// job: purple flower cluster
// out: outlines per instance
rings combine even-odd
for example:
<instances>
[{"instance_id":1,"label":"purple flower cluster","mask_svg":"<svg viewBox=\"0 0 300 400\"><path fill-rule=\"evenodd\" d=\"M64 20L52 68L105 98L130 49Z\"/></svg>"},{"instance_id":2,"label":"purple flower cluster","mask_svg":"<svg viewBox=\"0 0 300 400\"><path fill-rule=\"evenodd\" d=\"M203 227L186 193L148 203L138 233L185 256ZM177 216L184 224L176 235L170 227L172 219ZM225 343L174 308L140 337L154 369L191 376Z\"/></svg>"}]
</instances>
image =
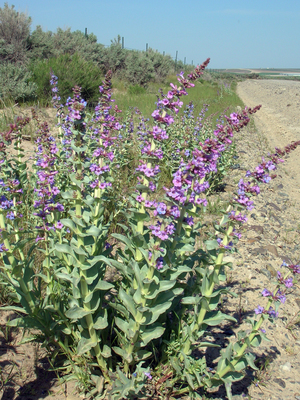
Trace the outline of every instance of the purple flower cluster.
<instances>
[{"instance_id":1,"label":"purple flower cluster","mask_svg":"<svg viewBox=\"0 0 300 400\"><path fill-rule=\"evenodd\" d=\"M157 165L154 166L154 168L151 168L147 163L140 160L140 165L135 169L138 171L142 172L147 178L156 176L160 171L159 166Z\"/></svg>"},{"instance_id":2,"label":"purple flower cluster","mask_svg":"<svg viewBox=\"0 0 300 400\"><path fill-rule=\"evenodd\" d=\"M119 122L117 115L122 111L116 106L112 107L113 100L112 97L111 71L108 71L102 84L99 88L100 95L98 103L95 109L95 115L92 121L92 126L90 127L91 135L91 140L96 143L96 148L92 155L91 164L89 169L92 174L91 179L90 187L94 189L98 188L102 190L111 187L111 182L107 182L107 176L111 169L111 165L115 158L114 154L113 147L117 148L117 140L122 141L122 135L118 134L123 127Z\"/></svg>"},{"instance_id":3,"label":"purple flower cluster","mask_svg":"<svg viewBox=\"0 0 300 400\"><path fill-rule=\"evenodd\" d=\"M286 297L284 293L279 289L277 290L276 294L274 294L267 289L263 289L262 294L263 297L271 297L273 300L278 301L278 300L283 304L285 303L286 299Z\"/></svg>"},{"instance_id":4,"label":"purple flower cluster","mask_svg":"<svg viewBox=\"0 0 300 400\"><path fill-rule=\"evenodd\" d=\"M151 231L152 235L158 237L161 241L165 241L166 240L171 236L172 236L175 231L175 225L172 223L169 224L165 226L159 221L157 221L156 225L150 225L149 228Z\"/></svg>"},{"instance_id":5,"label":"purple flower cluster","mask_svg":"<svg viewBox=\"0 0 300 400\"><path fill-rule=\"evenodd\" d=\"M286 294L287 290L293 286L293 277L287 277L291 273L296 274L300 274L300 269L299 265L292 265L294 264L288 265L287 263L283 262L282 266L286 267L291 271L284 277L280 271L277 271L277 276L278 284L277 289L274 293L269 290L265 288L263 289L262 293L261 293L263 297L268 297L271 301L280 302L284 304L286 300ZM268 314L270 317L275 318L278 316L278 312L276 312L271 306L267 311L263 307L259 305L255 310L255 314Z\"/></svg>"},{"instance_id":6,"label":"purple flower cluster","mask_svg":"<svg viewBox=\"0 0 300 400\"><path fill-rule=\"evenodd\" d=\"M277 318L278 316L278 312L277 312L271 307L267 310L263 309L265 308L261 306L258 306L254 311L256 312L254 313L258 315L261 314L267 314L272 318Z\"/></svg>"},{"instance_id":7,"label":"purple flower cluster","mask_svg":"<svg viewBox=\"0 0 300 400\"><path fill-rule=\"evenodd\" d=\"M13 208L13 202L12 200L8 200L6 196L2 195L0 198L0 208L4 210L7 210L11 208L12 206Z\"/></svg>"},{"instance_id":8,"label":"purple flower cluster","mask_svg":"<svg viewBox=\"0 0 300 400\"><path fill-rule=\"evenodd\" d=\"M50 84L52 86L51 90L53 94L52 101L53 107L57 109L57 116L60 116L63 106L60 102L61 98L58 94L58 77L56 76L52 73L51 75Z\"/></svg>"},{"instance_id":9,"label":"purple flower cluster","mask_svg":"<svg viewBox=\"0 0 300 400\"><path fill-rule=\"evenodd\" d=\"M277 278L279 283L283 285L287 288L289 288L293 286L293 279L294 278L290 277L286 279L285 280L280 271L277 271Z\"/></svg>"}]
</instances>

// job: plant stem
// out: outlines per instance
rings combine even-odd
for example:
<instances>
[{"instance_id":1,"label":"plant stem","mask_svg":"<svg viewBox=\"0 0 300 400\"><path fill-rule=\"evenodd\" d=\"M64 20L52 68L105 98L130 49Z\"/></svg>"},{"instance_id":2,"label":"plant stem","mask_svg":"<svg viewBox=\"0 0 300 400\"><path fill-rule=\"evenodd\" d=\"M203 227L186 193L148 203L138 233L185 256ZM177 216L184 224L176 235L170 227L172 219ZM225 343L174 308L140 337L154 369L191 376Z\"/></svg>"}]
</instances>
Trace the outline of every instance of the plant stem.
<instances>
[{"instance_id":1,"label":"plant stem","mask_svg":"<svg viewBox=\"0 0 300 400\"><path fill-rule=\"evenodd\" d=\"M8 249L6 253L7 256L12 269L12 273L14 273L14 269L18 273L15 273L14 279L11 273L6 269L5 268L5 272L10 280L16 279L17 280L27 302L32 314L36 313L35 312L35 306L31 293L28 289L26 283L25 283L23 278L19 272L17 271L17 267L18 265L16 260L14 256L13 255L13 251L10 245L9 241L7 237L7 233L5 229L5 223L4 219L3 212L0 212L0 226L2 230L3 242L6 248ZM3 255L1 252L1 256L3 260Z\"/></svg>"},{"instance_id":2,"label":"plant stem","mask_svg":"<svg viewBox=\"0 0 300 400\"><path fill-rule=\"evenodd\" d=\"M106 362L104 358L101 354L101 350L98 341L98 336L94 327L94 323L92 313L92 308L90 302L86 302L84 301L89 294L89 290L88 285L86 279L87 279L86 270L81 269L80 272L81 280L80 278L81 297L84 309L90 312L85 317L90 338L91 338L92 342L97 343L93 347L94 352L99 366L101 370L103 375L107 381L110 381L107 370ZM82 218L82 196L81 191L77 186L77 197L75 202L76 214L77 218ZM77 227L78 231L77 240L78 244L78 248L84 249L84 241L81 236L82 232L82 228L79 224ZM79 259L80 263L84 263L85 259L85 255L79 255ZM81 164L76 171L81 176Z\"/></svg>"}]
</instances>

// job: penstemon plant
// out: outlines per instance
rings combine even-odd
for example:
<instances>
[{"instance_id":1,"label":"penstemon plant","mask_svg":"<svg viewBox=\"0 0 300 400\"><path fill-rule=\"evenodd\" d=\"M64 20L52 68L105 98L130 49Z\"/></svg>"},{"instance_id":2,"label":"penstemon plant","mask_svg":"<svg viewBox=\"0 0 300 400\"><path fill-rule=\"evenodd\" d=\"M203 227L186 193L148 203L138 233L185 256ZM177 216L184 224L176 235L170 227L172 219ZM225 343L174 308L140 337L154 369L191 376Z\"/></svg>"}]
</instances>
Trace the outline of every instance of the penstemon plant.
<instances>
[{"instance_id":1,"label":"penstemon plant","mask_svg":"<svg viewBox=\"0 0 300 400\"><path fill-rule=\"evenodd\" d=\"M36 331L32 338L43 342L51 351L53 360L64 354L64 366L69 377L76 377L87 397L116 399L159 398L176 399L186 394L193 398L201 398L199 391L224 384L230 400L232 382L242 379L248 366L255 369L254 356L248 351L266 337L261 326L266 319L273 320L293 281L291 274L300 274L299 265L284 265L289 270L285 276L279 271L276 290L265 289L262 294L268 301L267 306L255 309L258 320L250 320L251 334L239 332L237 342L229 344L221 356L215 371L209 371L204 356L197 360L193 355L193 349L205 349L214 345L206 340L207 330L227 320L234 322L234 318L217 309L223 294L235 295L221 284L226 280L224 254L234 249L240 236L239 227L248 220L244 211L253 209L252 197L260 193L260 185L271 180L281 156L297 147L300 142L295 142L269 156L253 171L248 171L245 178L240 180L236 194L211 233L205 228L204 217L209 195L222 180L231 164L234 151L233 135L249 123L249 115L259 110L260 106L223 116L224 122L214 129L204 118L206 105L198 118L194 118L192 102L182 117L177 114L184 103L180 100L209 63L209 58L185 78L182 72L178 77L179 86L173 85L167 95L160 92L151 123L135 109L123 118L117 106L113 106L110 72L106 75L94 113L89 113L79 87L75 87L65 106L59 104L56 75L52 74L53 105L57 109L58 134L52 136L46 123L41 123L34 109L33 115L39 129L33 160L23 161L22 128L30 121L18 118L1 137L0 215L2 275L20 303L6 308L18 311L20 316L9 324ZM167 171L171 183L161 188L162 171ZM16 156L9 157L6 146L14 141Z\"/></svg>"}]
</instances>

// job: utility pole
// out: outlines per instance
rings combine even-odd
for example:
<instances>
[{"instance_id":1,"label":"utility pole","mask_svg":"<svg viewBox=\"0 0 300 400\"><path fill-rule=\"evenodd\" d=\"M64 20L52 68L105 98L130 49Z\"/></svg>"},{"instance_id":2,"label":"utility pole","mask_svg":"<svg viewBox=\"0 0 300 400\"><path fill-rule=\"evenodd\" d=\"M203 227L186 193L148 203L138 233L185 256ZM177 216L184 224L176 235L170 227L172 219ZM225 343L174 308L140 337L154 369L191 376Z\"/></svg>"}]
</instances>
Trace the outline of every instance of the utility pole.
<instances>
[{"instance_id":1,"label":"utility pole","mask_svg":"<svg viewBox=\"0 0 300 400\"><path fill-rule=\"evenodd\" d=\"M146 43L146 52L148 52L148 43Z\"/></svg>"},{"instance_id":2,"label":"utility pole","mask_svg":"<svg viewBox=\"0 0 300 400\"><path fill-rule=\"evenodd\" d=\"M87 32L87 28L85 28L85 35L86 39L88 35Z\"/></svg>"},{"instance_id":3,"label":"utility pole","mask_svg":"<svg viewBox=\"0 0 300 400\"><path fill-rule=\"evenodd\" d=\"M175 73L177 70L177 61L178 51L176 51L175 64Z\"/></svg>"},{"instance_id":4,"label":"utility pole","mask_svg":"<svg viewBox=\"0 0 300 400\"><path fill-rule=\"evenodd\" d=\"M124 49L124 37L122 37L122 49Z\"/></svg>"}]
</instances>

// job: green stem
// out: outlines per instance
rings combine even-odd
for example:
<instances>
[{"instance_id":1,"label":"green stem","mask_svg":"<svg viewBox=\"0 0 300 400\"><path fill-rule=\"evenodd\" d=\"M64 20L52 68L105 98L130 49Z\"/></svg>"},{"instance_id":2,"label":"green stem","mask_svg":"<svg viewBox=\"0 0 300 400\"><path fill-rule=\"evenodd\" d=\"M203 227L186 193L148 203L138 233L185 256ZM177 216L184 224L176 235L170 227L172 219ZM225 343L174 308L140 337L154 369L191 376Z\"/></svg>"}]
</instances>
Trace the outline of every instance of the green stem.
<instances>
[{"instance_id":1,"label":"green stem","mask_svg":"<svg viewBox=\"0 0 300 400\"><path fill-rule=\"evenodd\" d=\"M171 255L172 255L174 251L181 233L183 222L184 216L185 218L186 207L187 206L183 205L181 210L179 219L178 220L174 237L172 244L169 250L168 249L167 257L168 259L167 261L170 265L171 261Z\"/></svg>"},{"instance_id":2,"label":"green stem","mask_svg":"<svg viewBox=\"0 0 300 400\"><path fill-rule=\"evenodd\" d=\"M206 308L202 307L198 315L197 321L192 329L192 333L199 331L200 328L205 318L207 312ZM214 271L215 274L219 275L222 264L223 258L226 250L223 246L220 250L215 264ZM232 232L234 227L232 222L230 222L222 242L222 245L225 246L228 244L230 236ZM184 354L188 354L190 351L192 342L190 338L186 338L183 349ZM208 292L205 296L210 296L213 292L215 284L212 280ZM209 306L210 301L210 297L206 297L206 300ZM224 215L220 222L220 226L224 220ZM230 210L230 206L227 210L228 211ZM183 359L183 356L180 357Z\"/></svg>"},{"instance_id":3,"label":"green stem","mask_svg":"<svg viewBox=\"0 0 300 400\"><path fill-rule=\"evenodd\" d=\"M17 263L16 259L13 254L13 251L10 245L9 241L7 237L7 233L5 230L5 222L3 214L3 212L0 212L0 227L3 231L2 232L4 246L8 249L6 253L7 257L12 268L12 272L17 269ZM17 273L14 278L18 281L18 282L21 289L27 302L32 314L36 313L35 312L35 306L31 293L28 289L26 284L25 283L23 278L20 273ZM6 274L10 280L13 280L12 274L6 269L5 270ZM1 252L1 256L3 260L3 256Z\"/></svg>"},{"instance_id":4,"label":"green stem","mask_svg":"<svg viewBox=\"0 0 300 400\"><path fill-rule=\"evenodd\" d=\"M249 346L246 342L243 345L237 353L234 358L229 365L222 370L218 372L218 376L221 378L222 377L227 373L231 371L232 369L230 365L235 366L239 361L244 354L244 353ZM261 316L253 328L251 333L248 337L249 342L248 340L247 342L251 344L251 342L254 338L261 326L264 320L263 316ZM273 302L273 298L269 298L267 305L265 309L267 311L269 310ZM291 272L289 271L284 278L285 279L289 276ZM274 296L275 296L279 289L278 287L274 292Z\"/></svg>"},{"instance_id":5,"label":"green stem","mask_svg":"<svg viewBox=\"0 0 300 400\"><path fill-rule=\"evenodd\" d=\"M83 302L89 294L89 290L88 285L86 279L87 279L86 270L80 270L80 274L81 278L80 282L81 292L81 296L83 303L83 308L90 313L85 316L85 318L90 338L96 344L93 348L94 353L96 357L98 364L101 370L103 375L107 381L110 381L108 374L107 365L105 360L101 353L101 350L98 341L98 336L94 327L94 323L92 313L92 308L90 302ZM75 202L76 214L77 218L82 218L82 207L81 192L79 188L77 188L77 197ZM82 227L79 225L77 226L78 232L77 240L78 244L78 248L84 248L84 239L80 236L82 233ZM85 255L80 255L79 258L80 263L84 263L85 259ZM81 164L77 170L78 174L81 174Z\"/></svg>"}]
</instances>

